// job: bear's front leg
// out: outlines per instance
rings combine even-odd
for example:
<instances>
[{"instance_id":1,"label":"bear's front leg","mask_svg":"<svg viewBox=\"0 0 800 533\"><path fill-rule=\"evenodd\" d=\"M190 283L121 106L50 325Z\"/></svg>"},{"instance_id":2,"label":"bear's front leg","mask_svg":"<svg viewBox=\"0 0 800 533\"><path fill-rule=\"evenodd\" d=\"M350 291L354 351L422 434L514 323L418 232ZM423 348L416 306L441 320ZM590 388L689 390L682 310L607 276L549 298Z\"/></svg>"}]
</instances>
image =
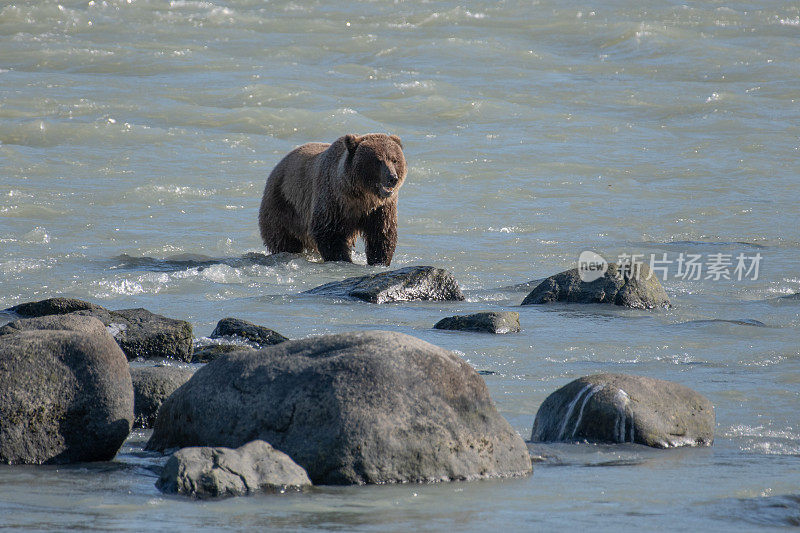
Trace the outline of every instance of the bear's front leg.
<instances>
[{"instance_id":1,"label":"bear's front leg","mask_svg":"<svg viewBox=\"0 0 800 533\"><path fill-rule=\"evenodd\" d=\"M389 267L397 244L397 215L396 200L379 207L367 216L363 230L368 265L382 264Z\"/></svg>"},{"instance_id":2,"label":"bear's front leg","mask_svg":"<svg viewBox=\"0 0 800 533\"><path fill-rule=\"evenodd\" d=\"M332 230L324 227L312 228L312 236L322 257L323 261L339 261L352 262L351 255L351 249L349 236L344 232Z\"/></svg>"}]
</instances>

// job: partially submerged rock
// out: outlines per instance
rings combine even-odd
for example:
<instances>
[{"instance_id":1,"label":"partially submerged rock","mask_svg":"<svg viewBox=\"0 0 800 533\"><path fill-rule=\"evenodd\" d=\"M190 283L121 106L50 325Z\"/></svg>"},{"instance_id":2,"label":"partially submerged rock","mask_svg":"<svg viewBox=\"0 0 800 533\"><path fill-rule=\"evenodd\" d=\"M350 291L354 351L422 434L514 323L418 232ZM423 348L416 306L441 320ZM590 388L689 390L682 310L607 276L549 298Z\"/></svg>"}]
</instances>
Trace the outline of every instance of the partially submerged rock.
<instances>
[{"instance_id":1,"label":"partially submerged rock","mask_svg":"<svg viewBox=\"0 0 800 533\"><path fill-rule=\"evenodd\" d=\"M104 322L127 356L131 360L141 357L145 359L158 358L171 358L181 361L188 362L192 360L193 340L192 325L186 321L168 318L140 308L112 311L80 311L75 314L84 314L95 316Z\"/></svg>"},{"instance_id":2,"label":"partially submerged rock","mask_svg":"<svg viewBox=\"0 0 800 533\"><path fill-rule=\"evenodd\" d=\"M620 268L617 264L609 263L608 269L602 277L590 282L582 282L578 269L575 268L547 278L528 294L521 305L540 304L558 301L576 303L609 303L632 308L649 309L657 307L668 307L670 303L666 292L647 264L638 264L633 268L627 267Z\"/></svg>"},{"instance_id":3,"label":"partially submerged rock","mask_svg":"<svg viewBox=\"0 0 800 533\"><path fill-rule=\"evenodd\" d=\"M458 315L442 319L433 326L437 329L471 331L501 334L520 331L519 313L515 312L506 311L502 312L484 312L467 315Z\"/></svg>"},{"instance_id":4,"label":"partially submerged rock","mask_svg":"<svg viewBox=\"0 0 800 533\"><path fill-rule=\"evenodd\" d=\"M216 359L222 355L236 351L249 350L255 350L250 346L246 346L241 344L231 343L213 343L215 344L210 344L195 346L191 363L207 363Z\"/></svg>"},{"instance_id":5,"label":"partially submerged rock","mask_svg":"<svg viewBox=\"0 0 800 533\"><path fill-rule=\"evenodd\" d=\"M709 446L713 443L715 423L714 407L708 399L687 387L668 381L638 376L619 374L598 374L575 380L556 391L546 398L536 415L531 441L587 441L620 443L633 442L659 448L686 446Z\"/></svg>"},{"instance_id":6,"label":"partially submerged rock","mask_svg":"<svg viewBox=\"0 0 800 533\"><path fill-rule=\"evenodd\" d=\"M56 297L38 301L22 303L7 310L12 312L23 318L27 318L40 317L50 315L59 315L79 311L104 310L101 306L77 299L60 297Z\"/></svg>"},{"instance_id":7,"label":"partially submerged rock","mask_svg":"<svg viewBox=\"0 0 800 533\"><path fill-rule=\"evenodd\" d=\"M290 455L317 484L346 484L437 481L523 475L531 471L530 457L522 439L496 410L483 380L472 367L451 352L406 335L391 332L369 331L289 341L255 352L235 352L221 357L202 368L162 405L147 449L162 451L169 448L191 446L215 446L238 447L254 439L262 439Z\"/></svg>"},{"instance_id":8,"label":"partially submerged rock","mask_svg":"<svg viewBox=\"0 0 800 533\"><path fill-rule=\"evenodd\" d=\"M107 331L95 332L56 330L25 330L0 336L0 462L14 464L64 463L112 460L129 433L133 416L133 392L127 359ZM89 329L97 327L90 324Z\"/></svg>"},{"instance_id":9,"label":"partially submerged rock","mask_svg":"<svg viewBox=\"0 0 800 533\"><path fill-rule=\"evenodd\" d=\"M329 283L310 290L304 293L340 297L356 298L372 303L381 303L401 301L435 300L446 301L463 301L464 297L456 280L448 271L430 266L416 266L370 275L346 279L342 281Z\"/></svg>"},{"instance_id":10,"label":"partially submerged rock","mask_svg":"<svg viewBox=\"0 0 800 533\"><path fill-rule=\"evenodd\" d=\"M280 343L289 339L271 329L251 323L247 321L235 318L224 318L218 322L216 327L210 336L211 339L234 337L240 338L252 343L253 347L261 348Z\"/></svg>"},{"instance_id":11,"label":"partially submerged rock","mask_svg":"<svg viewBox=\"0 0 800 533\"><path fill-rule=\"evenodd\" d=\"M175 493L197 498L204 498L247 495L258 492L285 492L289 490L299 490L312 485L304 469L293 462L289 456L275 449L269 444L260 440L256 440L235 449L220 447L188 447L175 452L166 463L156 484L164 493Z\"/></svg>"},{"instance_id":12,"label":"partially submerged rock","mask_svg":"<svg viewBox=\"0 0 800 533\"><path fill-rule=\"evenodd\" d=\"M31 318L19 319L0 327L0 335L4 335L14 333L21 331L42 330L53 330L78 331L91 334L102 335L107 333L105 325L99 320L93 317L82 316L71 314L65 315L54 315Z\"/></svg>"},{"instance_id":13,"label":"partially submerged rock","mask_svg":"<svg viewBox=\"0 0 800 533\"><path fill-rule=\"evenodd\" d=\"M74 299L64 298L51 298L43 301L20 304L8 310L20 316L31 317L41 317L53 315L68 315L91 316L100 320L108 329L129 359L140 357L148 359L157 357L170 358L188 362L192 360L193 337L191 324L185 321L168 318L140 308L110 311L98 305Z\"/></svg>"},{"instance_id":14,"label":"partially submerged rock","mask_svg":"<svg viewBox=\"0 0 800 533\"><path fill-rule=\"evenodd\" d=\"M134 393L134 428L151 428L155 420L158 410L163 402L195 373L195 369L170 366L156 366L138 367L132 366L130 370Z\"/></svg>"}]
</instances>

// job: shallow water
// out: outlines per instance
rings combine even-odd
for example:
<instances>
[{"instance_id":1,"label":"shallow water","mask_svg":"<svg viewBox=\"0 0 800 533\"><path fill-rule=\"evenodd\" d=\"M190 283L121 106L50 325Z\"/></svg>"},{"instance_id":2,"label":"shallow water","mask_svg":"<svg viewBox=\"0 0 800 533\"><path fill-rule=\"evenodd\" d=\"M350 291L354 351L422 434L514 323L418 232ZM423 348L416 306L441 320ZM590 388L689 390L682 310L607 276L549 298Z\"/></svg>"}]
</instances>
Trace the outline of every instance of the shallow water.
<instances>
[{"instance_id":1,"label":"shallow water","mask_svg":"<svg viewBox=\"0 0 800 533\"><path fill-rule=\"evenodd\" d=\"M198 338L209 334L220 317L237 316L295 337L365 328L399 330L456 351L484 375L498 408L527 440L537 408L549 393L576 377L600 371L634 373L680 382L708 396L717 408L717 439L711 449L652 451L637 446L531 445L533 455L545 457L528 479L417 486L320 488L309 494L197 503L160 495L154 486L153 457L139 451L145 435L136 433L113 463L67 467L8 467L0 469L0 526L137 530L148 528L418 529L557 528L747 529L798 525L800 480L800 300L779 298L800 291L798 218L800 131L800 8L796 2L729 3L619 2L592 5L576 2L352 2L335 6L318 2L143 0L56 2L36 0L0 4L0 308L59 294L86 299L114 309L140 306L192 322ZM374 305L297 295L319 284L382 269L366 266L361 244L354 265L322 264L312 257L263 257L255 219L266 175L288 149L308 141L331 141L346 132L388 131L402 136L410 169L399 205L400 240L392 268L428 263L451 270L464 288L468 302ZM664 285L675 306L670 310L642 311L571 305L517 307L531 287L513 287L569 268L586 249L612 260L624 253L671 260ZM757 279L682 279L676 266L679 255L698 254L706 266L714 254L762 256ZM519 310L523 333L497 336L431 330L443 315L493 309Z\"/></svg>"}]
</instances>

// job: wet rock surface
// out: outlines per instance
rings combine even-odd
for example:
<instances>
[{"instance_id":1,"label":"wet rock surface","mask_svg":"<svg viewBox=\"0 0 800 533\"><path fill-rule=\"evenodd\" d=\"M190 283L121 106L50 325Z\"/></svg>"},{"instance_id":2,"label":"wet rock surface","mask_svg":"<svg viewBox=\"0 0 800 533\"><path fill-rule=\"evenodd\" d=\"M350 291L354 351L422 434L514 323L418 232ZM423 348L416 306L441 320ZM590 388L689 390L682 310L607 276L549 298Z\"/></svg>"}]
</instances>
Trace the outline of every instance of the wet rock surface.
<instances>
[{"instance_id":1,"label":"wet rock surface","mask_svg":"<svg viewBox=\"0 0 800 533\"><path fill-rule=\"evenodd\" d=\"M307 294L313 294L344 298L356 298L372 303L382 303L404 301L435 300L444 301L463 301L464 297L456 280L448 271L430 266L414 266L372 275L350 278L337 282L329 283L304 292Z\"/></svg>"},{"instance_id":2,"label":"wet rock surface","mask_svg":"<svg viewBox=\"0 0 800 533\"><path fill-rule=\"evenodd\" d=\"M133 417L133 392L127 360L113 338L105 331L97 332L57 330L25 330L0 336L0 462L17 464L64 463L112 460L129 433ZM89 325L86 330L97 329L94 319L85 319Z\"/></svg>"},{"instance_id":3,"label":"wet rock surface","mask_svg":"<svg viewBox=\"0 0 800 533\"><path fill-rule=\"evenodd\" d=\"M608 303L632 308L647 309L670 306L669 298L662 286L647 264L638 264L631 268L611 263L603 276L591 282L582 282L578 269L575 268L547 278L528 294L521 305L542 304L553 302L586 303Z\"/></svg>"},{"instance_id":4,"label":"wet rock surface","mask_svg":"<svg viewBox=\"0 0 800 533\"><path fill-rule=\"evenodd\" d=\"M261 348L280 343L289 339L275 331L263 326L260 326L244 320L235 318L225 318L220 320L210 336L211 339L237 337L252 343L254 348Z\"/></svg>"},{"instance_id":5,"label":"wet rock surface","mask_svg":"<svg viewBox=\"0 0 800 533\"><path fill-rule=\"evenodd\" d=\"M465 362L451 352L406 335L389 332L373 331L324 336L286 342L255 352L235 352L221 357L202 368L162 405L147 449L162 451L169 448L191 446L239 446L254 439L266 440L304 467L315 484L346 484L437 481L523 475L531 471L530 457L522 439L497 412L482 378Z\"/></svg>"},{"instance_id":6,"label":"wet rock surface","mask_svg":"<svg viewBox=\"0 0 800 533\"><path fill-rule=\"evenodd\" d=\"M520 331L519 313L515 312L503 311L505 312L484 312L467 315L458 315L444 318L434 325L435 329L453 330L483 332L498 334L502 334L516 332Z\"/></svg>"},{"instance_id":7,"label":"wet rock surface","mask_svg":"<svg viewBox=\"0 0 800 533\"><path fill-rule=\"evenodd\" d=\"M269 444L260 440L256 440L235 449L220 447L188 447L175 452L166 463L157 482L159 489L166 493L175 493L196 498L208 498L246 495L261 492L284 492L288 490L300 490L312 485L304 469L293 462L289 456L275 449Z\"/></svg>"},{"instance_id":8,"label":"wet rock surface","mask_svg":"<svg viewBox=\"0 0 800 533\"><path fill-rule=\"evenodd\" d=\"M715 418L714 407L708 399L691 389L673 382L639 376L620 374L598 374L577 379L554 392L543 402L536 415L531 440L541 442L565 442L586 440L595 442L638 443L657 448L688 446L710 446L714 440Z\"/></svg>"}]
</instances>

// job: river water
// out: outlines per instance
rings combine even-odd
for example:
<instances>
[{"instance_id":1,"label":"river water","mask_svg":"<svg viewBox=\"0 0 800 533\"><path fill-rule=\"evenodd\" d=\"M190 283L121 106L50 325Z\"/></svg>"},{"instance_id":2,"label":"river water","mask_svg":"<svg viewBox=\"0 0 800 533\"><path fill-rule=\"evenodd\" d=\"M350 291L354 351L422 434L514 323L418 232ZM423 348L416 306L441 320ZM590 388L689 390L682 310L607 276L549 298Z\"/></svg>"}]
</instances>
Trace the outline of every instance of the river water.
<instances>
[{"instance_id":1,"label":"river water","mask_svg":"<svg viewBox=\"0 0 800 533\"><path fill-rule=\"evenodd\" d=\"M192 322L197 337L208 335L218 319L233 315L295 337L375 327L407 333L455 351L482 372L499 410L527 441L538 406L548 394L576 377L603 371L639 374L676 381L709 396L717 410L716 440L712 448L657 451L633 445L533 444L535 475L525 479L427 485L321 488L302 495L263 496L199 503L161 495L154 486L158 458L140 451L148 432L135 432L112 464L0 468L0 526L126 530L254 527L345 530L660 529L748 530L800 524L800 299L781 298L800 291L798 201L800 194L800 5L790 1L730 2L613 1L377 2L89 0L0 2L0 307L62 294L117 308L140 307ZM465 290L467 302L374 305L297 295L319 284L382 269L366 266L361 243L353 265L322 263L310 256L264 258L255 219L265 178L282 156L298 144L375 131L397 133L403 140L410 173L400 195L398 248L391 268L428 264L450 269ZM555 305L518 307L530 288L519 285L570 268L585 249L614 261L624 253L655 261L674 308L641 312L606 306ZM432 330L443 316L485 310L519 310L523 333L499 336Z\"/></svg>"}]
</instances>

